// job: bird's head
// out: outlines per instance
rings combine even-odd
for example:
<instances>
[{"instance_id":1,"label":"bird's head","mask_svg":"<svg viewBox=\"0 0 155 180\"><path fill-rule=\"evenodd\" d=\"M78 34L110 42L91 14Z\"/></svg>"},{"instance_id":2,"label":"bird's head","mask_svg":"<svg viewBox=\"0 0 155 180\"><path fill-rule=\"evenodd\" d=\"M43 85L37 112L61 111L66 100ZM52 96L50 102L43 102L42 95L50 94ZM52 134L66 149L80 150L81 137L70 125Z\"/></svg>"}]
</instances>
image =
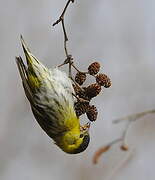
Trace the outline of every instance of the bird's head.
<instances>
[{"instance_id":1,"label":"bird's head","mask_svg":"<svg viewBox=\"0 0 155 180\"><path fill-rule=\"evenodd\" d=\"M90 141L90 137L88 132L84 132L86 133L81 133L79 137L79 140L77 141L81 141L80 142L79 146L75 147L76 148L72 151L68 153L72 154L75 154L83 152L85 149L86 151L86 149L88 146Z\"/></svg>"},{"instance_id":2,"label":"bird's head","mask_svg":"<svg viewBox=\"0 0 155 180\"><path fill-rule=\"evenodd\" d=\"M84 126L79 130L75 129L66 133L65 134L61 139L61 143L55 143L65 152L71 154L77 154L83 152L88 147L90 140L89 131L88 133L89 128L83 128Z\"/></svg>"}]
</instances>

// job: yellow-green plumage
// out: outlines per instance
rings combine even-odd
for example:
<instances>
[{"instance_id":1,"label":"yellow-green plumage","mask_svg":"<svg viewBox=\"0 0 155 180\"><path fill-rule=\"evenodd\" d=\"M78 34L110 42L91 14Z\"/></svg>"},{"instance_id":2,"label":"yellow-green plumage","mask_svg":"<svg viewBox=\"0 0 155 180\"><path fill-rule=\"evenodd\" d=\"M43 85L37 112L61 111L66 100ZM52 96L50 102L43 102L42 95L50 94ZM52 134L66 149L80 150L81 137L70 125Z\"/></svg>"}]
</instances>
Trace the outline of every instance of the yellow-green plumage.
<instances>
[{"instance_id":1,"label":"yellow-green plumage","mask_svg":"<svg viewBox=\"0 0 155 180\"><path fill-rule=\"evenodd\" d=\"M47 68L31 54L30 50L27 47L22 37L21 36L21 40L27 63L27 67L23 62L22 57L17 57L16 60L20 74L22 80L25 93L29 101L34 115L37 121L45 132L50 136L59 147L64 151L71 154L79 153L83 151L87 148L89 141L89 136L87 131L80 131L80 124L79 119L76 115L74 108L74 100L72 94L74 92L71 81L64 72L61 71L57 68L51 69L51 70Z\"/></svg>"}]
</instances>

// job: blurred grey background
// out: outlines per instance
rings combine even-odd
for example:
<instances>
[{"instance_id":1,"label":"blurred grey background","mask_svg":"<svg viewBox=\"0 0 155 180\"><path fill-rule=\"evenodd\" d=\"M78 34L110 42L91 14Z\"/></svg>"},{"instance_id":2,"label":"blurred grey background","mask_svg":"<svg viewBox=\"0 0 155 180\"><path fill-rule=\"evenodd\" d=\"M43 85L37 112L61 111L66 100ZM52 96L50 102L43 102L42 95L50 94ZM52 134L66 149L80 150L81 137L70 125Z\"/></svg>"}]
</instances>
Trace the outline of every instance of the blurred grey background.
<instances>
[{"instance_id":1,"label":"blurred grey background","mask_svg":"<svg viewBox=\"0 0 155 180\"><path fill-rule=\"evenodd\" d=\"M91 142L87 150L81 154L75 155L68 155L63 152L54 145L49 137L44 133L36 122L31 112L29 104L25 96L15 62L15 56L19 55L23 55L19 38L21 33L22 34L34 55L38 57L45 64L51 67L61 63L64 59L63 40L62 30L60 24L54 28L50 25L58 18L65 4L66 0L2 0L0 7L0 57L1 61L0 72L0 139L0 180L43 180L41 179L64 180L107 180L111 179L118 180L135 180L139 179L144 180L154 180L155 174L154 168L155 160L155 145L154 141L155 137L155 123L153 115L148 115L135 123L129 131L127 139L131 149L134 149L132 157L127 163L122 164L130 152L121 152L118 147L114 147L111 151L103 155L97 165L92 165L92 157L95 151L101 146L117 137L119 137L124 127L124 123L116 125L112 124L113 119L125 116L134 113L155 108L155 83L154 79L155 75L155 22L154 18L155 0L100 0L96 1L90 0L75 0L75 4L71 4L66 15L66 25L69 38L69 49L75 59L75 63L84 71L92 61L99 61L103 66L102 71L111 77L113 86L109 89L105 89L100 96L94 100L94 104L98 107L99 111L98 119L93 125L91 129Z\"/></svg>"}]
</instances>

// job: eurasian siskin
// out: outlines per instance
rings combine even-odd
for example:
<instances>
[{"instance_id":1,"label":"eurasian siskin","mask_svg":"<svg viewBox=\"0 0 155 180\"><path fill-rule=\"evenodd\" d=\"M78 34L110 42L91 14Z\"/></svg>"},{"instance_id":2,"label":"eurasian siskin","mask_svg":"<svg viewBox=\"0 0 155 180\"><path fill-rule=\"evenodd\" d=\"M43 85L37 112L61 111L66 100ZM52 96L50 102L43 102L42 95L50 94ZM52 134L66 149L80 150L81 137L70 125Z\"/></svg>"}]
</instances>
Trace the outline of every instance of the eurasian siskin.
<instances>
[{"instance_id":1,"label":"eurasian siskin","mask_svg":"<svg viewBox=\"0 0 155 180\"><path fill-rule=\"evenodd\" d=\"M64 152L72 154L80 153L86 149L89 143L90 139L88 132L88 128L84 129L85 128L80 128L80 123L79 119L76 115L74 108L74 99L72 95L74 92L70 78L68 78L67 74L57 68L49 69L44 66L30 51L26 45L21 35L21 41L24 52L26 57L27 65L25 65L21 57L15 57L22 81L25 93L30 103L32 111L37 121L41 127L47 134L48 136L52 138L57 146L61 148Z\"/></svg>"}]
</instances>

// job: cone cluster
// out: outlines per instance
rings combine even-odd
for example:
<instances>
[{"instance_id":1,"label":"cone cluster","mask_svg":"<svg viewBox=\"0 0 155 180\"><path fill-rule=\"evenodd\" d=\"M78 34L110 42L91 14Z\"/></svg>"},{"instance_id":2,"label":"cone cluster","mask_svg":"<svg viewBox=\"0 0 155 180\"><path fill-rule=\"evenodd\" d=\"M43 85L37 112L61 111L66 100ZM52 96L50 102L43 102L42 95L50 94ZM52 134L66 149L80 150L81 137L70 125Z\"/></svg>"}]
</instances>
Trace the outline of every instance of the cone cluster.
<instances>
[{"instance_id":1,"label":"cone cluster","mask_svg":"<svg viewBox=\"0 0 155 180\"><path fill-rule=\"evenodd\" d=\"M82 72L78 71L75 76L75 82L73 85L74 90L76 95L80 100L77 100L74 105L76 113L77 116L79 117L84 114L86 113L87 116L90 121L96 121L98 113L97 108L93 105L89 104L92 99L93 98L100 94L101 90L103 90L103 88L109 88L111 85L111 81L109 77L105 74L99 73L100 69L100 63L98 62L92 62L88 67L88 68L87 72ZM95 82L86 87L81 85L86 81L88 75L90 75L95 78ZM85 101L81 101L81 99L83 100Z\"/></svg>"}]
</instances>

